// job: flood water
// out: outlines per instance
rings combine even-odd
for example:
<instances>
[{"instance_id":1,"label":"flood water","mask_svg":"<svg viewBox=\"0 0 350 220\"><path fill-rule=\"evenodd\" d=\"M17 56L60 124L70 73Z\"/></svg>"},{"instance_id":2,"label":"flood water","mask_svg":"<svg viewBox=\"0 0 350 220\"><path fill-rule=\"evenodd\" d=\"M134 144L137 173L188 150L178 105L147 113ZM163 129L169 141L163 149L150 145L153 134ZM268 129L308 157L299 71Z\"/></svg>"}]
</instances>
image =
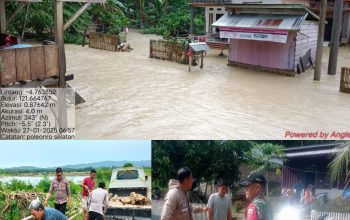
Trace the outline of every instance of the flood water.
<instances>
[{"instance_id":1,"label":"flood water","mask_svg":"<svg viewBox=\"0 0 350 220\"><path fill-rule=\"evenodd\" d=\"M194 67L191 73L188 72L188 66L168 61L149 58L149 40L161 37L153 35L142 35L135 31L128 34L128 41L134 49L131 53L113 52L66 44L67 68L68 73L74 73L75 79L69 83L88 101L76 108L76 134L78 139L279 139L284 137L286 131L301 132L344 132L349 131L350 113L350 95L339 92L340 66L350 66L350 47L341 47L337 75L333 76L327 75L327 66L329 49L325 47L323 74L320 82L313 81L313 69L296 77L288 77L273 73L262 72L227 66L227 57L218 56L219 51L212 49L204 60L204 68Z\"/></svg>"},{"instance_id":2,"label":"flood water","mask_svg":"<svg viewBox=\"0 0 350 220\"><path fill-rule=\"evenodd\" d=\"M23 181L32 185L35 186L43 179L43 177L37 176L8 176L4 177L0 177L0 182L7 183L11 182L11 180L16 179L22 181ZM81 183L82 181L86 176L66 176L67 180L72 181L76 183ZM52 176L49 176L50 181L51 180L56 177Z\"/></svg>"}]
</instances>

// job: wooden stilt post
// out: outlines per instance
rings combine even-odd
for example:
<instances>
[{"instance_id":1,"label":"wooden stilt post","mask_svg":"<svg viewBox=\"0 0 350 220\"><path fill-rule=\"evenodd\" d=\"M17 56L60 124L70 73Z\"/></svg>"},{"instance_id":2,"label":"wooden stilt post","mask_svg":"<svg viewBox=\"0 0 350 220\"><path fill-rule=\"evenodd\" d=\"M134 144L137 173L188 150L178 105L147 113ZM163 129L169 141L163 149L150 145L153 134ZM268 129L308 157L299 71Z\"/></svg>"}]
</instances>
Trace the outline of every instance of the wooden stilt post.
<instances>
[{"instance_id":1,"label":"wooden stilt post","mask_svg":"<svg viewBox=\"0 0 350 220\"><path fill-rule=\"evenodd\" d=\"M190 34L192 35L194 32L194 13L195 15L194 9L195 11L194 6L191 5L190 8L191 13L190 14Z\"/></svg>"},{"instance_id":2,"label":"wooden stilt post","mask_svg":"<svg viewBox=\"0 0 350 220\"><path fill-rule=\"evenodd\" d=\"M154 57L153 56L153 46L154 40L150 40L150 58Z\"/></svg>"},{"instance_id":3,"label":"wooden stilt post","mask_svg":"<svg viewBox=\"0 0 350 220\"><path fill-rule=\"evenodd\" d=\"M191 72L192 59L192 55L189 55L189 72Z\"/></svg>"},{"instance_id":4,"label":"wooden stilt post","mask_svg":"<svg viewBox=\"0 0 350 220\"><path fill-rule=\"evenodd\" d=\"M65 54L64 41L63 20L63 2L60 0L56 0L55 5L55 28L56 32L55 33L55 41L58 47L59 65L59 87L61 87L61 88L65 86L65 78L64 78L66 70L66 63Z\"/></svg>"},{"instance_id":5,"label":"wooden stilt post","mask_svg":"<svg viewBox=\"0 0 350 220\"><path fill-rule=\"evenodd\" d=\"M84 30L83 35L82 47L85 47L86 41L87 30Z\"/></svg>"},{"instance_id":6,"label":"wooden stilt post","mask_svg":"<svg viewBox=\"0 0 350 220\"><path fill-rule=\"evenodd\" d=\"M58 51L59 71L59 86L60 88L64 88L66 83L65 81L66 65L65 52L64 43L63 20L63 4L62 0L56 0L55 3L55 41L58 47ZM66 96L65 91L62 91L58 92L58 120L60 128L66 128L67 126L67 117L66 100Z\"/></svg>"},{"instance_id":7,"label":"wooden stilt post","mask_svg":"<svg viewBox=\"0 0 350 220\"><path fill-rule=\"evenodd\" d=\"M340 34L342 23L342 22L343 0L335 0L334 13L333 23L332 32L331 43L329 59L328 74L331 75L335 75L337 70L337 66L338 50L339 44Z\"/></svg>"},{"instance_id":8,"label":"wooden stilt post","mask_svg":"<svg viewBox=\"0 0 350 220\"><path fill-rule=\"evenodd\" d=\"M201 52L201 63L200 68L203 68L203 59L204 55L202 54L205 52Z\"/></svg>"},{"instance_id":9,"label":"wooden stilt post","mask_svg":"<svg viewBox=\"0 0 350 220\"><path fill-rule=\"evenodd\" d=\"M0 21L1 29L1 33L5 33L7 32L6 21L5 5L5 0L0 0Z\"/></svg>"},{"instance_id":10,"label":"wooden stilt post","mask_svg":"<svg viewBox=\"0 0 350 220\"><path fill-rule=\"evenodd\" d=\"M316 60L314 74L314 80L319 81L320 81L321 75L322 60L323 50L324 35L325 29L325 23L327 8L327 0L321 0L320 19L318 33L317 47L316 56Z\"/></svg>"}]
</instances>

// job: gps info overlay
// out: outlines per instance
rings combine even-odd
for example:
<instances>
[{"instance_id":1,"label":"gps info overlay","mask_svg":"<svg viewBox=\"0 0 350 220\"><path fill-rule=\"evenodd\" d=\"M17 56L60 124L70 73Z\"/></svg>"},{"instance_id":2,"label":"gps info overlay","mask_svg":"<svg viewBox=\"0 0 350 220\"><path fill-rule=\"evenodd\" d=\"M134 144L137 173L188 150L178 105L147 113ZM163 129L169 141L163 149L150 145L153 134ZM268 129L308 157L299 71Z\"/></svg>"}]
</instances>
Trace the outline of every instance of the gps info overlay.
<instances>
[{"instance_id":1,"label":"gps info overlay","mask_svg":"<svg viewBox=\"0 0 350 220\"><path fill-rule=\"evenodd\" d=\"M0 139L9 140L36 140L65 139L75 139L75 94L73 89L69 88L0 88Z\"/></svg>"}]
</instances>

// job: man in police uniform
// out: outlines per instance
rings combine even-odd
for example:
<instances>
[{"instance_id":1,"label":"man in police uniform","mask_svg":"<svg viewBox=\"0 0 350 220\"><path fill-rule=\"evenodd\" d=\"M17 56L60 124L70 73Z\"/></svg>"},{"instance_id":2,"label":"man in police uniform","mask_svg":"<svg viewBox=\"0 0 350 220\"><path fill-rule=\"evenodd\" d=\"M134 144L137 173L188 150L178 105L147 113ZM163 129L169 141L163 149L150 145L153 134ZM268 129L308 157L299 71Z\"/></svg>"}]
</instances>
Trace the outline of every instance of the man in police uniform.
<instances>
[{"instance_id":1,"label":"man in police uniform","mask_svg":"<svg viewBox=\"0 0 350 220\"><path fill-rule=\"evenodd\" d=\"M246 199L248 200L249 204L246 209L245 215L245 219L248 220L272 220L270 209L264 198L264 189L266 184L266 180L264 176L260 173L252 173L245 179L240 183L241 186L245 186L245 191Z\"/></svg>"},{"instance_id":2,"label":"man in police uniform","mask_svg":"<svg viewBox=\"0 0 350 220\"><path fill-rule=\"evenodd\" d=\"M169 190L164 199L165 201L162 212L161 216L161 220L193 220L192 212L195 213L204 212L209 209L206 207L196 207L191 204L187 196L187 192L192 188L193 177L192 179L192 171L187 167L183 167L178 170L177 175L177 180L173 179L169 180Z\"/></svg>"},{"instance_id":3,"label":"man in police uniform","mask_svg":"<svg viewBox=\"0 0 350 220\"><path fill-rule=\"evenodd\" d=\"M52 193L54 193L54 197L55 201L54 200L55 209L59 211L63 214L65 215L67 202L68 202L68 206L70 206L71 198L71 193L69 184L68 179L64 178L62 168L58 167L56 170L56 178L53 179L51 183L49 191L44 202L44 206L47 206L49 198L50 198Z\"/></svg>"}]
</instances>

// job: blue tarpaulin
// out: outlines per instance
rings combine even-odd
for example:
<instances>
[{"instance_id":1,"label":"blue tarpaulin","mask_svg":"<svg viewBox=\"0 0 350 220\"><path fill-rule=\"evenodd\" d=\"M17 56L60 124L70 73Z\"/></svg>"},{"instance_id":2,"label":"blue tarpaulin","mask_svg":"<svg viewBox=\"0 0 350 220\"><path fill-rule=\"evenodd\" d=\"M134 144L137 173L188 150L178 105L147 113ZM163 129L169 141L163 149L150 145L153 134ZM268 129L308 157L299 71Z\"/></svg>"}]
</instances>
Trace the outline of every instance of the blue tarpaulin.
<instances>
[{"instance_id":1,"label":"blue tarpaulin","mask_svg":"<svg viewBox=\"0 0 350 220\"><path fill-rule=\"evenodd\" d=\"M28 48L33 46L29 44L18 44L4 48L7 49L13 49L24 48Z\"/></svg>"}]
</instances>

